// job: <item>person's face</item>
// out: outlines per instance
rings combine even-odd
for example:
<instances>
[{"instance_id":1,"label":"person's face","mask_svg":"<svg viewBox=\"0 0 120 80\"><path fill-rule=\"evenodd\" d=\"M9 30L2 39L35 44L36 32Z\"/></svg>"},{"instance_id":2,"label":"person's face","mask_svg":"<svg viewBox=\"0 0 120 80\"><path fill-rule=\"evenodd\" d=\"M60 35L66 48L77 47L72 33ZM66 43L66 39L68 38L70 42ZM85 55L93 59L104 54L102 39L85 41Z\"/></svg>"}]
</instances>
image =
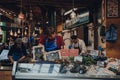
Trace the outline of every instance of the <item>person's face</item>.
<instances>
[{"instance_id":1,"label":"person's face","mask_svg":"<svg viewBox=\"0 0 120 80\"><path fill-rule=\"evenodd\" d=\"M22 44L23 43L17 43L17 47L20 48Z\"/></svg>"},{"instance_id":2,"label":"person's face","mask_svg":"<svg viewBox=\"0 0 120 80\"><path fill-rule=\"evenodd\" d=\"M77 43L78 41L78 39L72 39L73 44L74 43Z\"/></svg>"},{"instance_id":3,"label":"person's face","mask_svg":"<svg viewBox=\"0 0 120 80\"><path fill-rule=\"evenodd\" d=\"M55 33L54 33L49 36L47 37L50 39L54 39L55 37Z\"/></svg>"}]
</instances>

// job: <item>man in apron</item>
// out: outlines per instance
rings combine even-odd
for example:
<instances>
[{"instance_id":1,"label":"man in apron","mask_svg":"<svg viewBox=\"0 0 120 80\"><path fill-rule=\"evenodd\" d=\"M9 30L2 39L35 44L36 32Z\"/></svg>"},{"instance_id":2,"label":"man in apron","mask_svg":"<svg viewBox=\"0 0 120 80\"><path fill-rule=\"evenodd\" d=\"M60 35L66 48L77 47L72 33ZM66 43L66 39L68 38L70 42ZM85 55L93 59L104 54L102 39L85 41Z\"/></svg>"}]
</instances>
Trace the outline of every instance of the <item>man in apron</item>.
<instances>
[{"instance_id":1,"label":"man in apron","mask_svg":"<svg viewBox=\"0 0 120 80\"><path fill-rule=\"evenodd\" d=\"M72 41L71 48L78 49L79 51L79 55L83 55L87 53L86 47L84 41L80 39L75 35L72 35L71 37Z\"/></svg>"}]
</instances>

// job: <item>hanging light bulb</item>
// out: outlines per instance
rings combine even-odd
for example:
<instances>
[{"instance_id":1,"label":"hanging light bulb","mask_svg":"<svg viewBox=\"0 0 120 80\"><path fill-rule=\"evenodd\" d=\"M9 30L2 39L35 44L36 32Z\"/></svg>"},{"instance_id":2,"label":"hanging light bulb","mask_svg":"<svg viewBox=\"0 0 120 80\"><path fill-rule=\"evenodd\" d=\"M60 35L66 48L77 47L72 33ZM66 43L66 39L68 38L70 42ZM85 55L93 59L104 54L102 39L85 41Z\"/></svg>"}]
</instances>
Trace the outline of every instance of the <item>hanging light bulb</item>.
<instances>
[{"instance_id":1,"label":"hanging light bulb","mask_svg":"<svg viewBox=\"0 0 120 80\"><path fill-rule=\"evenodd\" d=\"M22 0L21 1L21 10L18 16L19 19L24 20L24 15L22 11Z\"/></svg>"},{"instance_id":2,"label":"hanging light bulb","mask_svg":"<svg viewBox=\"0 0 120 80\"><path fill-rule=\"evenodd\" d=\"M27 32L26 29L24 34L27 35Z\"/></svg>"},{"instance_id":3,"label":"hanging light bulb","mask_svg":"<svg viewBox=\"0 0 120 80\"><path fill-rule=\"evenodd\" d=\"M15 38L17 36L17 32L15 32L14 34Z\"/></svg>"},{"instance_id":4,"label":"hanging light bulb","mask_svg":"<svg viewBox=\"0 0 120 80\"><path fill-rule=\"evenodd\" d=\"M19 19L23 20L24 19L24 15L21 11L18 16Z\"/></svg>"},{"instance_id":5,"label":"hanging light bulb","mask_svg":"<svg viewBox=\"0 0 120 80\"><path fill-rule=\"evenodd\" d=\"M17 33L20 34L20 30L19 28Z\"/></svg>"},{"instance_id":6,"label":"hanging light bulb","mask_svg":"<svg viewBox=\"0 0 120 80\"><path fill-rule=\"evenodd\" d=\"M13 35L13 31L11 29L10 33L11 37Z\"/></svg>"}]
</instances>

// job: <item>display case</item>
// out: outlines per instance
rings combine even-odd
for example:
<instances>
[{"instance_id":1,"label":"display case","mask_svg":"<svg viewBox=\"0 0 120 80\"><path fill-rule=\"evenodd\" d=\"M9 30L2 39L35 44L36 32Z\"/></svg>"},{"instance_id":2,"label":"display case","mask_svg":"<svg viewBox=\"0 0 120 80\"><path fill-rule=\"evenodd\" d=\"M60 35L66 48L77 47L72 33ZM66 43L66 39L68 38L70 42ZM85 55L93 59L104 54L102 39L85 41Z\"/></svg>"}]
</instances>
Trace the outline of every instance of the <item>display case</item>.
<instances>
[{"instance_id":1,"label":"display case","mask_svg":"<svg viewBox=\"0 0 120 80\"><path fill-rule=\"evenodd\" d=\"M46 63L48 64L44 63L20 63L14 62L13 68L12 71L12 76L13 78L11 79L16 80L85 80L83 79L88 80L120 80L120 76L112 75L102 75L104 74L98 75L91 75L76 73L72 73L70 70L70 65L67 69L66 67L66 71L61 71L62 64L58 64Z\"/></svg>"}]
</instances>

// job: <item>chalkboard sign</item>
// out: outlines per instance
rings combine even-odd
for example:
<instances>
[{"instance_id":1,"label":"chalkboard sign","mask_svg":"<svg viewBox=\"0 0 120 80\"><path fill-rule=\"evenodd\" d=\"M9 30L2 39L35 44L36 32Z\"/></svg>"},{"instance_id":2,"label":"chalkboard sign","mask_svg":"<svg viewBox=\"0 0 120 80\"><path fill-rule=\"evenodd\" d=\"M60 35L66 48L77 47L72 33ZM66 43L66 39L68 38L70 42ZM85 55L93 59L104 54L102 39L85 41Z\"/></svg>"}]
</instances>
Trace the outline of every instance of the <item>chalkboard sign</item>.
<instances>
[{"instance_id":1,"label":"chalkboard sign","mask_svg":"<svg viewBox=\"0 0 120 80\"><path fill-rule=\"evenodd\" d=\"M56 51L51 51L46 54L46 60L48 61L52 61L57 60L61 58L60 51L58 50Z\"/></svg>"},{"instance_id":2,"label":"chalkboard sign","mask_svg":"<svg viewBox=\"0 0 120 80\"><path fill-rule=\"evenodd\" d=\"M40 60L42 57L44 50L44 46L42 45L38 46L34 46L33 49L33 60Z\"/></svg>"}]
</instances>

